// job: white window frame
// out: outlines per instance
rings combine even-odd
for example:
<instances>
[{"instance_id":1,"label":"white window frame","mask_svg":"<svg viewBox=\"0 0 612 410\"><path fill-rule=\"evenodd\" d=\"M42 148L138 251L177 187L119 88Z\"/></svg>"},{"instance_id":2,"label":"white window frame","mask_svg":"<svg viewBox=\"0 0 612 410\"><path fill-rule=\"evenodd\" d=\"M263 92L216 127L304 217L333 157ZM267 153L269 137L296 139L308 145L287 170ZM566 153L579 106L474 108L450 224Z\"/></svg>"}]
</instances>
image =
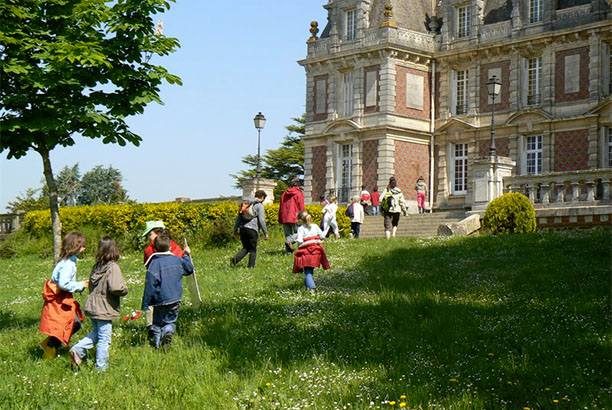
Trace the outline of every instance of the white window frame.
<instances>
[{"instance_id":1,"label":"white window frame","mask_svg":"<svg viewBox=\"0 0 612 410\"><path fill-rule=\"evenodd\" d=\"M466 38L470 36L471 32L471 6L469 5L457 7L456 11L457 19L456 17L457 31L457 38Z\"/></svg>"},{"instance_id":2,"label":"white window frame","mask_svg":"<svg viewBox=\"0 0 612 410\"><path fill-rule=\"evenodd\" d=\"M451 144L451 176L450 174L451 191L452 195L464 195L467 193L468 171L468 143L459 143L455 144Z\"/></svg>"},{"instance_id":3,"label":"white window frame","mask_svg":"<svg viewBox=\"0 0 612 410\"><path fill-rule=\"evenodd\" d=\"M543 135L532 135L530 136L525 136L525 170L528 175L538 175L542 174L543 156Z\"/></svg>"},{"instance_id":4,"label":"white window frame","mask_svg":"<svg viewBox=\"0 0 612 410\"><path fill-rule=\"evenodd\" d=\"M606 96L612 94L612 75L611 71L612 61L611 48L612 48L610 43L602 42L602 68L601 85L602 95Z\"/></svg>"},{"instance_id":5,"label":"white window frame","mask_svg":"<svg viewBox=\"0 0 612 410\"><path fill-rule=\"evenodd\" d=\"M526 58L526 71L527 89L526 102L528 106L541 105L541 90L542 68L542 57Z\"/></svg>"},{"instance_id":6,"label":"white window frame","mask_svg":"<svg viewBox=\"0 0 612 410\"><path fill-rule=\"evenodd\" d=\"M607 134L605 142L606 142L606 150L607 156L606 161L604 165L604 167L608 168L612 168L612 127L607 127Z\"/></svg>"},{"instance_id":7,"label":"white window frame","mask_svg":"<svg viewBox=\"0 0 612 410\"><path fill-rule=\"evenodd\" d=\"M346 41L355 41L357 38L357 31L358 13L358 9L350 9L345 12L345 37Z\"/></svg>"},{"instance_id":8,"label":"white window frame","mask_svg":"<svg viewBox=\"0 0 612 410\"><path fill-rule=\"evenodd\" d=\"M454 96L454 103L452 109L455 115L466 115L469 108L468 100L469 92L469 70L454 70L454 82L453 86ZM463 111L458 110L459 105L463 107Z\"/></svg>"},{"instance_id":9,"label":"white window frame","mask_svg":"<svg viewBox=\"0 0 612 410\"><path fill-rule=\"evenodd\" d=\"M338 144L337 169L337 175L338 197L341 202L349 202L352 186L353 156L353 144L349 143L350 144Z\"/></svg>"},{"instance_id":10,"label":"white window frame","mask_svg":"<svg viewBox=\"0 0 612 410\"><path fill-rule=\"evenodd\" d=\"M531 24L538 23L542 21L543 12L542 10L543 4L542 0L529 0L528 8L529 22Z\"/></svg>"},{"instance_id":11,"label":"white window frame","mask_svg":"<svg viewBox=\"0 0 612 410\"><path fill-rule=\"evenodd\" d=\"M343 104L341 112L342 112L344 117L348 117L353 116L354 112L354 71L347 71L342 74L342 82Z\"/></svg>"}]
</instances>

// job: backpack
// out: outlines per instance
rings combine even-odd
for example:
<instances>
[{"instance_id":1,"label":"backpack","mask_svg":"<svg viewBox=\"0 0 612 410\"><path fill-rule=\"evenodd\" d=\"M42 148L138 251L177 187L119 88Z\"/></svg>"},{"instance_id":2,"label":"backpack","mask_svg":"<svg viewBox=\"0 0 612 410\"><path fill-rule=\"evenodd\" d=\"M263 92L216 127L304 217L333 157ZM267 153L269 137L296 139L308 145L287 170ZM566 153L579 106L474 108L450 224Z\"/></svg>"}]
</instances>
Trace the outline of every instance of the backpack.
<instances>
[{"instance_id":1,"label":"backpack","mask_svg":"<svg viewBox=\"0 0 612 410\"><path fill-rule=\"evenodd\" d=\"M381 198L380 205L381 210L385 213L389 213L389 211L393 206L393 200L394 200L393 196L390 192L386 192L384 196Z\"/></svg>"},{"instance_id":2,"label":"backpack","mask_svg":"<svg viewBox=\"0 0 612 410\"><path fill-rule=\"evenodd\" d=\"M244 200L240 203L239 212L239 216L243 222L248 222L257 216L254 206L255 202L253 202L249 200Z\"/></svg>"},{"instance_id":3,"label":"backpack","mask_svg":"<svg viewBox=\"0 0 612 410\"><path fill-rule=\"evenodd\" d=\"M345 216L352 218L354 216L353 205L354 204L350 204L347 208L345 212Z\"/></svg>"}]
</instances>

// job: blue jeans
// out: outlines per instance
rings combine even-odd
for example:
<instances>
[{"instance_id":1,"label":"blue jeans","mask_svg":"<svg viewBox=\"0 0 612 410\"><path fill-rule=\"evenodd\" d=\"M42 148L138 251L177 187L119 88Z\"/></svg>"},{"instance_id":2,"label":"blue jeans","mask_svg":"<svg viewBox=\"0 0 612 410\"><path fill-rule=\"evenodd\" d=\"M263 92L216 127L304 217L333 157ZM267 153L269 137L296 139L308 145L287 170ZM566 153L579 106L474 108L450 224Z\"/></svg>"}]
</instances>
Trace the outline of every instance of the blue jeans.
<instances>
[{"instance_id":1,"label":"blue jeans","mask_svg":"<svg viewBox=\"0 0 612 410\"><path fill-rule=\"evenodd\" d=\"M312 267L304 267L304 271L305 275L304 284L305 285L307 289L315 289L316 287L313 277L314 272L314 268Z\"/></svg>"},{"instance_id":2,"label":"blue jeans","mask_svg":"<svg viewBox=\"0 0 612 410\"><path fill-rule=\"evenodd\" d=\"M378 216L379 214L379 206L372 206L372 215L374 215Z\"/></svg>"},{"instance_id":3,"label":"blue jeans","mask_svg":"<svg viewBox=\"0 0 612 410\"><path fill-rule=\"evenodd\" d=\"M161 338L163 338L167 333L174 334L176 329L176 324L180 307L180 301L172 304L167 305L155 306L153 316L153 323L151 327L153 334L155 347L159 347Z\"/></svg>"},{"instance_id":4,"label":"blue jeans","mask_svg":"<svg viewBox=\"0 0 612 410\"><path fill-rule=\"evenodd\" d=\"M96 357L96 368L99 370L106 370L109 362L109 354L108 350L111 343L112 327L112 322L109 321L91 318L93 330L90 333L73 346L71 350L77 353L77 354L81 359L85 357L87 351L97 344Z\"/></svg>"}]
</instances>

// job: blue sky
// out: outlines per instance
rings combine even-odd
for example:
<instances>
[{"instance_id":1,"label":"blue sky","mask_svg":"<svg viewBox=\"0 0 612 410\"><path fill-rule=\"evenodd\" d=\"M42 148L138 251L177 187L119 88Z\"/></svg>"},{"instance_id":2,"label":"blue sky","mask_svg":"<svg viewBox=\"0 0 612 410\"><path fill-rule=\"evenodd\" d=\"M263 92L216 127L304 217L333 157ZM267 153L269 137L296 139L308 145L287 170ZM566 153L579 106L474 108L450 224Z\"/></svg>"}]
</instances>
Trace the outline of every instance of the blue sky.
<instances>
[{"instance_id":1,"label":"blue sky","mask_svg":"<svg viewBox=\"0 0 612 410\"><path fill-rule=\"evenodd\" d=\"M257 135L252 118L260 111L266 116L267 122L261 134L262 156L266 149L276 149L286 133L284 127L305 111L305 71L296 61L306 56L306 41L309 36L310 21L317 20L322 31L326 21L325 0L308 0L215 2L199 0L179 0L163 15L165 35L179 38L182 47L173 55L155 60L183 79L183 86L163 86L161 95L164 105L150 104L144 114L128 120L133 130L144 139L139 147L105 145L99 140L79 139L74 147L57 147L51 154L52 165L55 173L78 162L82 174L97 165L113 166L122 172L129 196L139 202L157 202L168 201L180 196L198 198L240 194L233 186L234 180L228 175L242 169L241 157L257 152ZM7 160L5 151L0 158L0 212L4 212L6 204L28 188L40 188L42 175L42 158L33 152L17 160Z\"/></svg>"}]
</instances>

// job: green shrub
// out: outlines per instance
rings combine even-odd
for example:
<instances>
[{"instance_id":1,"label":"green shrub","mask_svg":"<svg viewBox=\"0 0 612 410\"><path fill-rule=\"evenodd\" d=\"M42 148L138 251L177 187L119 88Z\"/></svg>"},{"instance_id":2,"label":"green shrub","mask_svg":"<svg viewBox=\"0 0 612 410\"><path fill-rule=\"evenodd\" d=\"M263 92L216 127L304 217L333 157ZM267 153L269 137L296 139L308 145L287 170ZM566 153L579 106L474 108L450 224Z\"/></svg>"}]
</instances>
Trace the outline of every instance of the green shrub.
<instances>
[{"instance_id":1,"label":"green shrub","mask_svg":"<svg viewBox=\"0 0 612 410\"><path fill-rule=\"evenodd\" d=\"M9 259L15 257L20 257L28 255L37 255L43 258L53 257L53 242L51 236L37 237L31 235L23 230L21 230L14 232L7 236L4 240L0 242L0 259Z\"/></svg>"},{"instance_id":2,"label":"green shrub","mask_svg":"<svg viewBox=\"0 0 612 410\"><path fill-rule=\"evenodd\" d=\"M507 193L491 201L485 212L483 223L484 228L494 234L535 232L536 226L535 210L527 197L520 193Z\"/></svg>"}]
</instances>

